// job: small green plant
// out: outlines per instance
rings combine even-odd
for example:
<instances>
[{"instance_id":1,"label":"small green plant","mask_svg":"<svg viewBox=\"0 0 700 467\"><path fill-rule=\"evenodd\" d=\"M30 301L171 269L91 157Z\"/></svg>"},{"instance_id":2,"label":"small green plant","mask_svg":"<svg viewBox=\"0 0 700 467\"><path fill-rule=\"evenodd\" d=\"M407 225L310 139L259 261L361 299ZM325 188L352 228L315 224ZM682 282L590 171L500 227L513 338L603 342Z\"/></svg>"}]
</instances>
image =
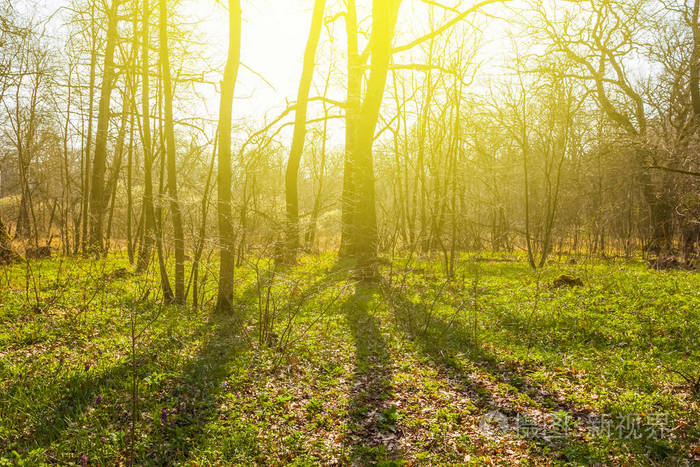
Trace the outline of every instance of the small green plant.
<instances>
[{"instance_id":1,"label":"small green plant","mask_svg":"<svg viewBox=\"0 0 700 467\"><path fill-rule=\"evenodd\" d=\"M386 430L393 432L397 431L397 424L404 416L395 406L391 406L380 413L380 428Z\"/></svg>"}]
</instances>

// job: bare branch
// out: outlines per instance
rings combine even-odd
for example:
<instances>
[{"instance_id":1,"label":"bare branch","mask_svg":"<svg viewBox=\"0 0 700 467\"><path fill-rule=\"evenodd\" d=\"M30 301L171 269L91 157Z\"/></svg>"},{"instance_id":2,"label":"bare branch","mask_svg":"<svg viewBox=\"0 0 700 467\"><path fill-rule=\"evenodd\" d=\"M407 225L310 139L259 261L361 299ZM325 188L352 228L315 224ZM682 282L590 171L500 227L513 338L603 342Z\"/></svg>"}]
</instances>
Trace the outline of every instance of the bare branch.
<instances>
[{"instance_id":1,"label":"bare branch","mask_svg":"<svg viewBox=\"0 0 700 467\"><path fill-rule=\"evenodd\" d=\"M418 38L407 44L393 48L392 53L399 53L410 49L439 35L456 24L467 16L475 12L488 5L496 3L504 3L512 0L483 0L457 16L432 32Z\"/></svg>"}]
</instances>

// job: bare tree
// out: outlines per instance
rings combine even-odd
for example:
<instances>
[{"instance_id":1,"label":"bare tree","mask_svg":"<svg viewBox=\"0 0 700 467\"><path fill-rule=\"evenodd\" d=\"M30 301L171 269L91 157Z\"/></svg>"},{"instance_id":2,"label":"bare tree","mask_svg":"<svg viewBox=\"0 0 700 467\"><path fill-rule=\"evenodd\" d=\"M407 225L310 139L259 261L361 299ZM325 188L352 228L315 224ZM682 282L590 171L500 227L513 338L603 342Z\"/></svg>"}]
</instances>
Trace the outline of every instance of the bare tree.
<instances>
[{"instance_id":1,"label":"bare tree","mask_svg":"<svg viewBox=\"0 0 700 467\"><path fill-rule=\"evenodd\" d=\"M108 22L104 61L104 65L97 119L97 126L94 156L92 162L92 171L90 179L90 247L95 251L101 252L104 248L103 219L105 208L104 178L106 169L107 155L107 142L109 127L111 94L115 83L116 75L114 60L114 54L118 38L119 6L121 0L114 0L107 12L107 18Z\"/></svg>"},{"instance_id":2,"label":"bare tree","mask_svg":"<svg viewBox=\"0 0 700 467\"><path fill-rule=\"evenodd\" d=\"M377 124L392 53L393 38L401 0L378 1L374 0L372 10L372 30L367 51L361 57L357 53L356 15L354 2L348 2L348 12L346 16L346 27L348 34L348 101L346 105L346 173L344 177L344 224L344 237L342 249L346 249L357 259L359 276L370 278L374 276L377 242L377 236L374 173L372 153L374 134ZM361 89L362 63L367 57L371 57L368 80L364 96L359 95Z\"/></svg>"},{"instance_id":3,"label":"bare tree","mask_svg":"<svg viewBox=\"0 0 700 467\"><path fill-rule=\"evenodd\" d=\"M229 38L228 53L221 88L221 95L219 116L218 165L217 175L218 193L218 215L220 250L220 270L216 310L230 312L233 308L233 284L235 260L234 251L234 236L231 202L231 185L232 181L231 164L231 117L234 93L240 61L241 37L241 13L240 0L229 0Z\"/></svg>"},{"instance_id":4,"label":"bare tree","mask_svg":"<svg viewBox=\"0 0 700 467\"><path fill-rule=\"evenodd\" d=\"M7 264L15 261L20 258L17 253L16 253L12 244L12 240L8 234L4 224L0 217L0 264Z\"/></svg>"},{"instance_id":5,"label":"bare tree","mask_svg":"<svg viewBox=\"0 0 700 467\"><path fill-rule=\"evenodd\" d=\"M171 76L168 42L167 17L167 0L160 0L159 36L160 40L159 49L164 91L164 117L165 147L167 159L168 188L174 233L175 243L175 303L184 304L186 299L185 294L184 263L184 234L182 222L182 216L178 200L175 139L174 132L172 102L173 104L173 86Z\"/></svg>"},{"instance_id":6,"label":"bare tree","mask_svg":"<svg viewBox=\"0 0 700 467\"><path fill-rule=\"evenodd\" d=\"M635 148L637 164L637 176L646 202L649 208L649 216L652 232L646 249L656 252L669 249L672 235L671 208L664 186L658 186L652 177L648 167L655 158L653 147L648 142L648 116L642 90L634 83L629 71L627 62L635 50L635 44L642 27L642 0L588 0L580 4L580 15L586 22L574 23L571 17L555 18L540 5L535 9L539 13L541 30L544 35L543 39L548 40L552 51L560 53L577 65L578 70L570 69L569 74L592 85L598 104L609 120L619 128Z\"/></svg>"},{"instance_id":7,"label":"bare tree","mask_svg":"<svg viewBox=\"0 0 700 467\"><path fill-rule=\"evenodd\" d=\"M303 67L297 97L293 138L286 170L285 183L287 224L286 235L286 251L282 259L289 264L294 261L299 247L299 206L297 181L300 162L303 150L306 133L306 126L308 99L314 72L315 56L320 36L325 6L325 0L315 0L309 36L304 54Z\"/></svg>"}]
</instances>

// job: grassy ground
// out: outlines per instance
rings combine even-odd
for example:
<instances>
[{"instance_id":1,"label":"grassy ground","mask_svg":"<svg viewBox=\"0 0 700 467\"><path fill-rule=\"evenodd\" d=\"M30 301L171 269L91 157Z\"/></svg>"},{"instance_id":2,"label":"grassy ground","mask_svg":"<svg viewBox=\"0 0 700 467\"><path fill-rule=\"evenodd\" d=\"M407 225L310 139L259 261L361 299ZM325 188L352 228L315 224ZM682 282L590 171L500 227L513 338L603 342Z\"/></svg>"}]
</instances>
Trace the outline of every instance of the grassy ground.
<instances>
[{"instance_id":1,"label":"grassy ground","mask_svg":"<svg viewBox=\"0 0 700 467\"><path fill-rule=\"evenodd\" d=\"M236 270L238 309L233 317L211 314L209 305L199 309L159 305L155 275L134 276L123 259L43 261L0 269L0 465L52 463L86 465L136 464L140 465L307 464L551 464L686 465L700 462L700 404L682 375L700 376L700 275L690 272L656 272L636 263L555 263L535 274L523 262L495 256L479 261L465 257L452 281L445 281L437 261L398 262L384 269L381 285L355 284L346 270L331 257L308 257L292 271L271 272L262 261ZM563 272L582 278L584 287L552 288L552 279ZM213 294L212 279L204 296Z\"/></svg>"}]
</instances>

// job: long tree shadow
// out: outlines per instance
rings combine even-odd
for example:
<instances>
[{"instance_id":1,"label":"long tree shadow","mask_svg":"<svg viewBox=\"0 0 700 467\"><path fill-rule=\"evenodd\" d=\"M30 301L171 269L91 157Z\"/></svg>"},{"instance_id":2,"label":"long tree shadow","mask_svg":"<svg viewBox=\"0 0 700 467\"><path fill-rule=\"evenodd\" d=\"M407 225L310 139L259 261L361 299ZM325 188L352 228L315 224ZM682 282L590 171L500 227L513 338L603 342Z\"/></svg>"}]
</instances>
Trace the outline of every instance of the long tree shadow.
<instances>
[{"instance_id":1,"label":"long tree shadow","mask_svg":"<svg viewBox=\"0 0 700 467\"><path fill-rule=\"evenodd\" d=\"M70 435L91 412L98 411L100 416L119 423L123 427L129 418L122 408L128 404L130 398L129 389L134 367L127 350L124 355L119 351L127 349L116 347L116 354L102 355L101 349L95 353L79 347L82 353L74 353L64 362L62 357L53 375L21 376L3 389L3 395L0 399L0 417L14 409L20 412L18 423L23 425L16 431L17 435L9 438L8 445L21 456L32 451L48 450L53 443ZM173 351L173 343L165 338L145 345L137 344L138 351L136 359L138 367L153 369L159 356ZM140 305L131 302L129 306L139 306L144 320L155 319L160 312L156 304Z\"/></svg>"},{"instance_id":2,"label":"long tree shadow","mask_svg":"<svg viewBox=\"0 0 700 467\"><path fill-rule=\"evenodd\" d=\"M396 314L396 320L407 336L416 343L421 351L435 361L452 369L460 368L456 357L460 355L468 355L470 360L482 368L486 369L496 381L514 386L536 399L551 399L554 395L536 387L523 385L523 372L539 368L534 363L512 362L497 355L485 346L476 343L471 326L463 322L459 316L446 317L429 309L424 303L417 303L409 299L397 289L383 288L384 298L391 302ZM580 415L588 415L587 411L571 406L557 405L555 401L554 409L573 411ZM487 402L488 395L482 394L482 402ZM471 385L478 384L470 380Z\"/></svg>"},{"instance_id":3,"label":"long tree shadow","mask_svg":"<svg viewBox=\"0 0 700 467\"><path fill-rule=\"evenodd\" d=\"M83 370L77 370L66 379L40 380L35 378L18 381L7 389L3 402L0 406L0 413L10 409L9 403L26 398L29 393L35 393L30 400L32 405L21 408L31 424L31 428L24 426L22 437L10 442L11 448L21 454L39 448L46 449L55 441L61 438L70 425L83 416L91 405L97 405L96 400L105 392L118 390L122 387L121 382L129 376L129 362L123 361L115 365L110 366L104 371L91 368ZM66 388L61 397L53 400L49 397L59 390L44 389L52 386Z\"/></svg>"},{"instance_id":4,"label":"long tree shadow","mask_svg":"<svg viewBox=\"0 0 700 467\"><path fill-rule=\"evenodd\" d=\"M55 378L45 379L25 377L16 381L7 388L0 404L0 412L10 409L10 403L26 399L32 403L23 408L24 416L30 424L22 430L22 436L10 442L13 450L21 454L40 448L48 449L52 443L65 437L67 432L91 410L101 407L110 412L115 422L118 418L125 433L129 431L130 413L124 412L122 406L131 408L130 384L134 370L130 358L126 356L113 363L105 365L100 361L73 369L66 378L60 378L58 372ZM219 376L224 363L230 356L229 335L236 332L236 328L228 325L231 318L215 316L194 333L213 331L196 360L187 365L182 378L175 383L175 390L167 396L177 398L177 392L187 393L189 388L195 391L188 394L209 394L208 389ZM163 355L175 350L173 343L163 340L156 344L137 345L137 373L139 382L148 374L165 373L173 370L158 363ZM30 393L34 393L31 399L27 399ZM148 450L141 446L141 451ZM199 404L193 407L198 410Z\"/></svg>"},{"instance_id":5,"label":"long tree shadow","mask_svg":"<svg viewBox=\"0 0 700 467\"><path fill-rule=\"evenodd\" d=\"M175 350L173 343L137 347L138 377L142 402L149 392L158 396L160 423L151 428L139 422L135 454L129 454L128 439L124 448L124 457L133 464L167 465L177 460L186 460L193 449L204 442L206 425L218 415L217 398L226 389L223 383L237 357L244 357L244 343L240 336L242 320L240 314L213 313L195 332L204 335L203 343L194 358L186 362L177 374L154 385L142 381L150 373L149 379L158 374L171 374L176 369L157 363L167 359L157 358ZM64 437L69 429L87 413L90 408L102 405L115 413L125 433L129 431L130 413L122 412L115 400L123 400L129 408L132 400L128 393L133 372L131 363L127 357L102 370L100 364L75 371L66 379L57 379L47 384L65 386L62 396L56 400L35 398L26 415L31 420L39 420L18 439L10 442L10 446L20 454L39 448L48 449L53 442ZM7 401L26 397L26 392L45 383L26 378L7 388ZM245 459L258 452L254 443L247 439L247 452L241 453ZM41 390L39 394L43 396L54 394L54 391ZM145 421L143 412L138 418ZM138 434L145 430L144 437ZM235 431L235 423L230 430Z\"/></svg>"},{"instance_id":6,"label":"long tree shadow","mask_svg":"<svg viewBox=\"0 0 700 467\"><path fill-rule=\"evenodd\" d=\"M400 458L401 454L395 441L400 434L397 427L398 415L396 408L391 405L393 364L388 348L371 305L377 297L377 287L365 284L358 284L354 295L345 303L344 312L355 346L355 367L350 390L350 399L348 405L348 427L344 439L344 447L350 450L351 463L363 465L373 464L380 461Z\"/></svg>"},{"instance_id":7,"label":"long tree shadow","mask_svg":"<svg viewBox=\"0 0 700 467\"><path fill-rule=\"evenodd\" d=\"M527 394L535 401L544 402L545 407L539 407L538 403L535 408L543 413L566 412L572 418L585 423L591 412L580 407L560 400L556 396L534 385L525 384L522 372L525 368L522 363L515 364L505 361L481 345L476 345L471 329L453 319L447 319L427 309L425 304L412 302L397 290L384 288L384 300L391 300L396 316L396 322L405 335L416 344L417 350L426 356L452 378L459 382L477 406L485 412L497 412L504 415L511 421L520 419L522 407L517 394L505 395L495 386L500 383L515 387L517 391ZM479 370L474 372L466 372L459 359L466 355ZM546 433L548 428L536 420L531 420L536 428L538 435ZM578 441L562 437L559 447L549 446L560 450L566 443L570 444ZM545 438L535 438L536 441L544 442ZM481 370L485 370L487 375L481 375Z\"/></svg>"},{"instance_id":8,"label":"long tree shadow","mask_svg":"<svg viewBox=\"0 0 700 467\"><path fill-rule=\"evenodd\" d=\"M161 464L170 464L175 461L186 461L192 452L207 442L207 426L220 416L220 396L228 390L228 385L225 381L231 373L234 366L246 357L246 343L241 334L245 313L242 309L232 314L216 312L211 313L205 326L206 331L204 341L196 355L184 365L177 375L163 382L159 389L161 410L160 415L160 424L151 434L138 451L142 462ZM247 459L258 454L257 442L247 439L246 452L239 452L243 459ZM230 423L227 427L231 432L231 437L236 437L236 423ZM244 297L253 293L247 288L240 296Z\"/></svg>"},{"instance_id":9,"label":"long tree shadow","mask_svg":"<svg viewBox=\"0 0 700 467\"><path fill-rule=\"evenodd\" d=\"M222 443L217 439L217 449L221 449L227 463L238 464L250 463L264 454L254 436L239 423L235 410L225 413L220 410L222 397L234 389L227 379L235 370L248 366L251 358L249 343L244 336L244 324L251 313L255 313L257 293L264 293L268 283L299 283L298 295L303 296L311 291L328 287L343 279L345 275L338 273L312 281L318 274L293 278L294 270L276 271L265 269L260 278L252 277L237 295L238 309L233 315L212 312L206 325L207 335L195 357L188 361L176 377L164 382L159 392L164 394L161 403L163 408L161 425L152 435L142 450L146 462L170 464L174 461L187 462L193 453L207 447L212 429L218 431L224 430L223 438L234 441Z\"/></svg>"},{"instance_id":10,"label":"long tree shadow","mask_svg":"<svg viewBox=\"0 0 700 467\"><path fill-rule=\"evenodd\" d=\"M580 422L583 429L596 427L590 425L600 414L593 413L591 408L582 406L559 393L550 391L529 380L523 373L528 370L538 368L537 364L527 364L520 362L509 362L507 358L500 357L482 345L476 345L471 329L464 323L430 312L424 305L415 303L395 289L383 288L385 300L391 300L396 314L396 321L407 337L417 344L417 349L461 383L475 399L482 409L491 411L496 410L510 418L520 414L519 394L527 394L536 404L532 407L542 413L566 415L569 420ZM553 444L538 432L534 440L547 445L547 449L553 449L553 453L566 460L566 450L578 450L578 454L595 458L587 437L580 438L580 432L573 430L567 432ZM662 462L668 453L665 440L658 438L652 427L641 424L639 429L652 437L646 437L641 444L638 439L620 437L615 442L636 450L647 451L651 457ZM492 393L496 387L490 382L491 377L493 382L505 384L518 390L509 397ZM466 355L480 370L467 374L460 362L461 357ZM546 434L551 434L551 425L541 425L536 429ZM430 323L423 328L412 323ZM481 370L486 370L487 376L480 376Z\"/></svg>"}]
</instances>

